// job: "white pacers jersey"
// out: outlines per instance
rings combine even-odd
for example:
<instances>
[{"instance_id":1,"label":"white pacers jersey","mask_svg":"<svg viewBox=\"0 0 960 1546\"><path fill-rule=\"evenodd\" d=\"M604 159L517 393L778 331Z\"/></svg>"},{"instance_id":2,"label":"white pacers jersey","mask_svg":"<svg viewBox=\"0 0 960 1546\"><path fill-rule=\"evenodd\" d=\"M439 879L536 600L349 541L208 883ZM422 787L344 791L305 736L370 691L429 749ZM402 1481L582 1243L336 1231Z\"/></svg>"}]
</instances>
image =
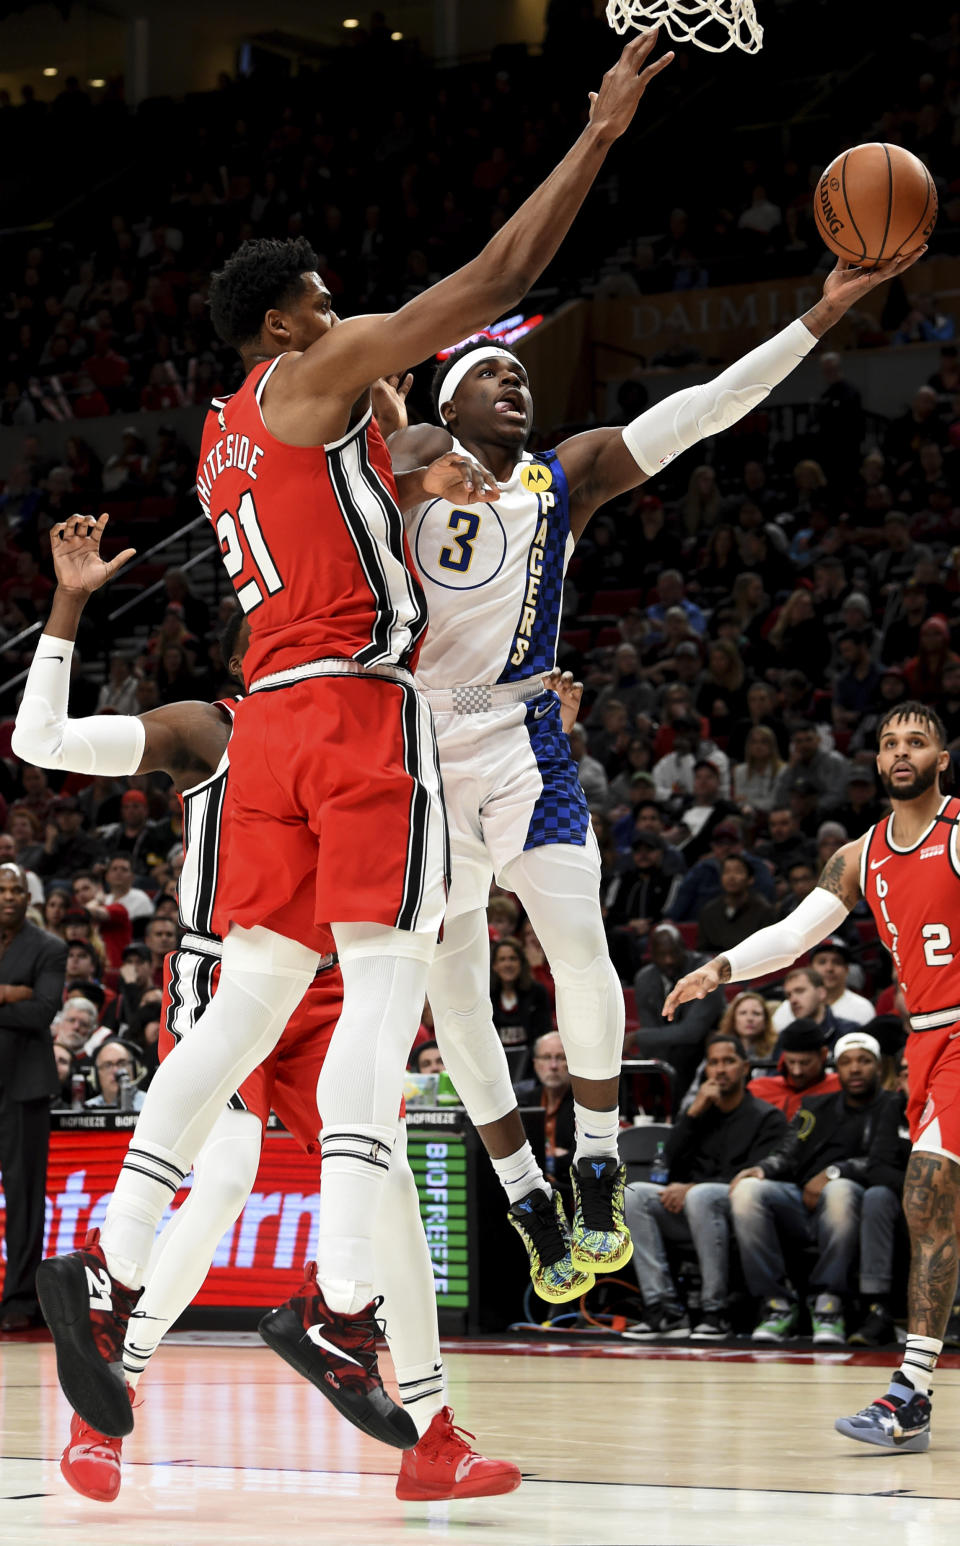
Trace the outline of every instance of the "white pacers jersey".
<instances>
[{"instance_id":1,"label":"white pacers jersey","mask_svg":"<svg viewBox=\"0 0 960 1546\"><path fill-rule=\"evenodd\" d=\"M447 919L486 906L491 874L501 875L512 859L531 848L566 845L584 850L584 862L599 876L599 861L586 803L561 720L558 696L543 689L542 675L554 667L560 622L563 578L573 548L566 477L554 450L522 457L496 503L460 507L435 497L406 516L411 554L427 595L429 618L415 679L433 709L451 842L452 878Z\"/></svg>"},{"instance_id":2,"label":"white pacers jersey","mask_svg":"<svg viewBox=\"0 0 960 1546\"><path fill-rule=\"evenodd\" d=\"M426 690L521 681L553 669L560 623L563 579L574 545L569 518L569 498L566 478L555 451L524 453L496 503L457 506L435 496L405 515L410 552L428 599L429 626L416 671L417 687ZM454 450L465 451L454 439Z\"/></svg>"}]
</instances>

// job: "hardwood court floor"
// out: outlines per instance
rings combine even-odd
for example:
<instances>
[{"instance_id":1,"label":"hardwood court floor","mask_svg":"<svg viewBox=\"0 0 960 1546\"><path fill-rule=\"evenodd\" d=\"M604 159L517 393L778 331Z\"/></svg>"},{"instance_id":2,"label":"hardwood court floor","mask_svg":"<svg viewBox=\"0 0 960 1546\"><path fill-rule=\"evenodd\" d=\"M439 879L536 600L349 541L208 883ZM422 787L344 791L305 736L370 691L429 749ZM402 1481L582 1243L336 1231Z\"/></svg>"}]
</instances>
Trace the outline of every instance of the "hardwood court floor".
<instances>
[{"instance_id":1,"label":"hardwood court floor","mask_svg":"<svg viewBox=\"0 0 960 1546\"><path fill-rule=\"evenodd\" d=\"M477 1434L480 1449L517 1460L527 1478L519 1491L504 1498L455 1504L403 1505L394 1497L394 1453L362 1437L252 1336L171 1338L145 1378L135 1434L125 1442L124 1489L114 1505L91 1504L65 1487L57 1466L68 1425L49 1343L4 1339L0 1347L0 1546L262 1546L317 1540L343 1546L417 1546L446 1542L498 1546L856 1546L954 1546L960 1534L960 1368L943 1368L936 1385L934 1444L927 1455L898 1455L853 1444L831 1431L834 1416L856 1410L882 1390L890 1359L861 1354L654 1349L619 1343L591 1345L453 1342L445 1347L451 1400L459 1423Z\"/></svg>"}]
</instances>

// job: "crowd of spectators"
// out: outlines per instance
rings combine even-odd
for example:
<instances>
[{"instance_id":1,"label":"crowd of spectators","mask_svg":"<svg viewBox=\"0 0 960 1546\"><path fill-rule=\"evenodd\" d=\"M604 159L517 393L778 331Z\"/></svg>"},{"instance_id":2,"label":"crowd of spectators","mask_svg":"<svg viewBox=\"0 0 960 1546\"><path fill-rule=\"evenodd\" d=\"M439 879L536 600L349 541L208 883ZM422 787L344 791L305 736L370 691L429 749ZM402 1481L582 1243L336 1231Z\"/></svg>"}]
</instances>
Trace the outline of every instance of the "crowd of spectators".
<instances>
[{"instance_id":1,"label":"crowd of spectators","mask_svg":"<svg viewBox=\"0 0 960 1546\"><path fill-rule=\"evenodd\" d=\"M321 272L340 310L388 310L409 299L476 252L570 145L587 95L621 45L588 5L561 0L552 5L541 52L500 48L490 60L436 73L413 41L394 43L383 15L320 65L280 79L262 66L180 102L152 98L132 112L117 81L94 100L72 77L49 106L25 86L19 104L0 92L0 130L10 203L19 177L26 235L6 244L7 284L0 317L0 423L29 426L44 418L77 419L202 403L233 382L238 365L213 334L205 301L209 275L243 238L307 234L321 258ZM808 5L781 3L761 63L726 57L722 79L710 55L688 49L656 85L656 108L672 153L644 157L643 225L634 206L635 163L620 149L546 278L565 295L592 293L602 271L614 293L683 289L773 275L811 273L824 256L813 226L810 192L823 163L822 119L811 141L803 93L786 103L786 81L805 93L818 63ZM960 31L948 7L936 4L924 39L875 38L870 96L826 86L837 144L875 138L905 145L924 159L938 187L941 208L935 251L953 251L960 236L960 186L953 173L960 136ZM953 324L931 297L909 297L897 286L889 294L882 338L948 340ZM96 163L102 189L45 235L32 228L51 208L51 163L63 170ZM776 91L784 142L745 126L735 83L743 76L753 94ZM634 154L649 133L643 104ZM695 116L686 109L692 93L701 97ZM626 241L630 257L610 263ZM707 138L692 127L710 119Z\"/></svg>"}]
</instances>

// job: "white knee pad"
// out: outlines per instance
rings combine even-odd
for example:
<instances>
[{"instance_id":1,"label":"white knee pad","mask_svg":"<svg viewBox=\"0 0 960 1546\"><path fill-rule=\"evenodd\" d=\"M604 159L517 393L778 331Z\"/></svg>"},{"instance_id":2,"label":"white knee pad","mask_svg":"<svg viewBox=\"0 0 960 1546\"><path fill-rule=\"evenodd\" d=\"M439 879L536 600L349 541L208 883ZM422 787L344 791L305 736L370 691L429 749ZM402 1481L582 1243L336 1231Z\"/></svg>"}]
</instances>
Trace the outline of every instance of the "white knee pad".
<instances>
[{"instance_id":1,"label":"white knee pad","mask_svg":"<svg viewBox=\"0 0 960 1546\"><path fill-rule=\"evenodd\" d=\"M408 931L370 922L338 922L331 925L340 961L375 955L409 959L427 964L432 961L437 943L437 932Z\"/></svg>"},{"instance_id":2,"label":"white knee pad","mask_svg":"<svg viewBox=\"0 0 960 1546\"><path fill-rule=\"evenodd\" d=\"M566 962L555 960L551 963L556 989L557 1022L570 1073L579 1078L601 1080L619 1075L622 1060L625 1014L622 987L607 954L597 956L584 967L575 967Z\"/></svg>"},{"instance_id":3,"label":"white knee pad","mask_svg":"<svg viewBox=\"0 0 960 1546\"><path fill-rule=\"evenodd\" d=\"M489 993L489 939L484 911L475 910L444 924L444 939L438 947L428 980L427 993L433 1015L437 1042L450 1077L474 1124L480 1127L498 1119L514 1109L516 1102L504 1050L493 1022Z\"/></svg>"}]
</instances>

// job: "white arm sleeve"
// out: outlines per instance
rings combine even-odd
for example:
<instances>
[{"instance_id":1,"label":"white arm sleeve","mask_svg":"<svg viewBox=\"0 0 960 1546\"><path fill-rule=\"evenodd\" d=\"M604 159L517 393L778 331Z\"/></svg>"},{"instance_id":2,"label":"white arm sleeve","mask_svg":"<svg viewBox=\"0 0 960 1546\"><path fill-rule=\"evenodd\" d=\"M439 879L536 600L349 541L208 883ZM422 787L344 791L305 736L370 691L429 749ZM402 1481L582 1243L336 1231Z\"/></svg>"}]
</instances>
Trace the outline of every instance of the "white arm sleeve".
<instances>
[{"instance_id":1,"label":"white arm sleeve","mask_svg":"<svg viewBox=\"0 0 960 1546\"><path fill-rule=\"evenodd\" d=\"M133 775L137 771L144 752L146 733L140 718L132 716L104 715L73 720L68 719L68 694L74 644L43 633L30 668L11 743L14 754L26 762L49 769L107 776Z\"/></svg>"},{"instance_id":2,"label":"white arm sleeve","mask_svg":"<svg viewBox=\"0 0 960 1546\"><path fill-rule=\"evenodd\" d=\"M621 430L625 445L643 472L652 477L676 456L702 439L726 430L755 408L774 388L792 372L818 341L799 318L785 329L740 359L710 382L682 390L656 404Z\"/></svg>"},{"instance_id":3,"label":"white arm sleeve","mask_svg":"<svg viewBox=\"0 0 960 1546\"><path fill-rule=\"evenodd\" d=\"M732 981L751 979L787 968L800 956L835 931L848 914L849 909L841 899L818 885L785 920L756 932L730 950L721 952L730 965Z\"/></svg>"}]
</instances>

